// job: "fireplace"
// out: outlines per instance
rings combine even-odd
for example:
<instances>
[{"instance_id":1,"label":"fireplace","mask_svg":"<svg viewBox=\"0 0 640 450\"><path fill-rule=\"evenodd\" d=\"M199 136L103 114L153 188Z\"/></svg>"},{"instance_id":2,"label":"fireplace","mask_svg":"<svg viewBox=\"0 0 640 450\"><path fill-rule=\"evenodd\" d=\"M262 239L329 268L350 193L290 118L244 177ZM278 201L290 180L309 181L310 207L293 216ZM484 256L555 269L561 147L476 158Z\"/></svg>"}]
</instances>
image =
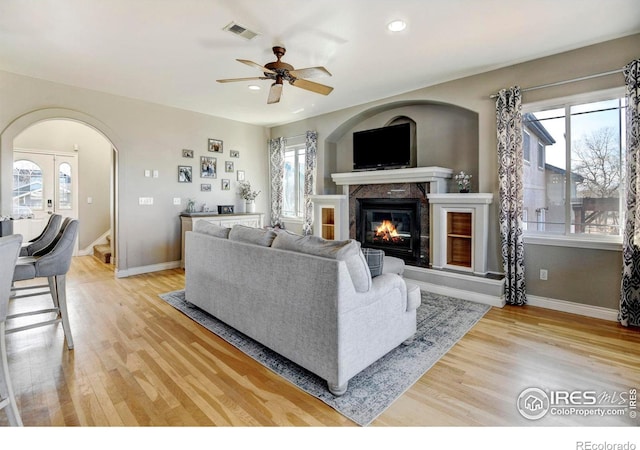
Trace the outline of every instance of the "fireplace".
<instances>
[{"instance_id":1,"label":"fireplace","mask_svg":"<svg viewBox=\"0 0 640 450\"><path fill-rule=\"evenodd\" d=\"M409 198L362 198L356 200L356 239L365 247L383 250L386 255L398 257L414 265L420 262L421 220L421 199Z\"/></svg>"}]
</instances>

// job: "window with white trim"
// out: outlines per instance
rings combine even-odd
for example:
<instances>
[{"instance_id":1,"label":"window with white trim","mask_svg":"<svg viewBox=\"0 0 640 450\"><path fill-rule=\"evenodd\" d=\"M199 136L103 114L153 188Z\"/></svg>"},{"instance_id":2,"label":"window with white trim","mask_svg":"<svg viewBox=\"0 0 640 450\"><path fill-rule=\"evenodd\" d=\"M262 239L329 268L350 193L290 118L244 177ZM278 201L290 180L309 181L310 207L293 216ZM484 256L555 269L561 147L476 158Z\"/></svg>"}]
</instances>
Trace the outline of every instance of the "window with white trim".
<instances>
[{"instance_id":1,"label":"window with white trim","mask_svg":"<svg viewBox=\"0 0 640 450\"><path fill-rule=\"evenodd\" d=\"M304 144L285 146L284 169L283 192L283 202L282 217L302 219L304 216L304 192L305 170L305 158L306 150Z\"/></svg>"},{"instance_id":2,"label":"window with white trim","mask_svg":"<svg viewBox=\"0 0 640 450\"><path fill-rule=\"evenodd\" d=\"M524 161L529 162L530 160L530 146L531 138L530 134L525 131L524 130L523 137L523 151Z\"/></svg>"},{"instance_id":3,"label":"window with white trim","mask_svg":"<svg viewBox=\"0 0 640 450\"><path fill-rule=\"evenodd\" d=\"M544 105L524 105L523 130L530 135L531 144L537 145L539 158L537 165L541 170L524 169L524 208L536 212L536 223L528 222L527 233L539 232L546 234L586 237L621 237L624 220L624 192L625 116L626 99L621 91L612 93L578 97Z\"/></svg>"}]
</instances>

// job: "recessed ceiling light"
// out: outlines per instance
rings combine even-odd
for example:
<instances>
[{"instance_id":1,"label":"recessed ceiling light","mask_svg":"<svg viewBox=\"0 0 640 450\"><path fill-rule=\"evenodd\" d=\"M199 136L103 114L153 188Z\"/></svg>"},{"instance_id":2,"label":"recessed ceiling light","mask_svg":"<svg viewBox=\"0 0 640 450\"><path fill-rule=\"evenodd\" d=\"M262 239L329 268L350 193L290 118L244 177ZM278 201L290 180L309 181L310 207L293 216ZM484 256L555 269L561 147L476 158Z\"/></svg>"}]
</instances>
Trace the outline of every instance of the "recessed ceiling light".
<instances>
[{"instance_id":1,"label":"recessed ceiling light","mask_svg":"<svg viewBox=\"0 0 640 450\"><path fill-rule=\"evenodd\" d=\"M394 32L398 32L403 31L406 27L407 25L405 21L401 20L394 20L387 25L388 30Z\"/></svg>"},{"instance_id":2,"label":"recessed ceiling light","mask_svg":"<svg viewBox=\"0 0 640 450\"><path fill-rule=\"evenodd\" d=\"M249 84L248 89L256 91L261 89L261 87L257 85L250 85Z\"/></svg>"}]
</instances>

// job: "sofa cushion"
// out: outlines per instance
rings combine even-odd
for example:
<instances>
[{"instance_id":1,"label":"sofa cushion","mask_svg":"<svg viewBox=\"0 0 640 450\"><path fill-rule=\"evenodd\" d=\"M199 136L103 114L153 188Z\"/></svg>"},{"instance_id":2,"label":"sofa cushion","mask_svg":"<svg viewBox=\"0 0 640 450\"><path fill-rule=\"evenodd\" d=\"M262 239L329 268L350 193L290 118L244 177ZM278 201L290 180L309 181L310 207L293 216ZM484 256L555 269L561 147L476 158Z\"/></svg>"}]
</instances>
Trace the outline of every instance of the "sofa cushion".
<instances>
[{"instance_id":1,"label":"sofa cushion","mask_svg":"<svg viewBox=\"0 0 640 450\"><path fill-rule=\"evenodd\" d=\"M345 262L353 283L354 287L357 292L368 292L371 287L371 275L366 261L360 248L360 243L354 240L334 241L325 239L315 236L303 236L292 233L282 229L277 235L271 247L340 260Z\"/></svg>"},{"instance_id":2,"label":"sofa cushion","mask_svg":"<svg viewBox=\"0 0 640 450\"><path fill-rule=\"evenodd\" d=\"M383 267L385 256L384 251L379 249L362 248L362 252L371 273L372 278L381 275L383 272Z\"/></svg>"},{"instance_id":3,"label":"sofa cushion","mask_svg":"<svg viewBox=\"0 0 640 450\"><path fill-rule=\"evenodd\" d=\"M205 220L200 220L196 222L194 227L194 231L216 237L224 238L228 238L230 230L230 228L223 227L212 223Z\"/></svg>"},{"instance_id":4,"label":"sofa cushion","mask_svg":"<svg viewBox=\"0 0 640 450\"><path fill-rule=\"evenodd\" d=\"M268 247L271 246L276 234L274 231L240 225L234 225L228 236L230 240L237 241L259 245Z\"/></svg>"}]
</instances>

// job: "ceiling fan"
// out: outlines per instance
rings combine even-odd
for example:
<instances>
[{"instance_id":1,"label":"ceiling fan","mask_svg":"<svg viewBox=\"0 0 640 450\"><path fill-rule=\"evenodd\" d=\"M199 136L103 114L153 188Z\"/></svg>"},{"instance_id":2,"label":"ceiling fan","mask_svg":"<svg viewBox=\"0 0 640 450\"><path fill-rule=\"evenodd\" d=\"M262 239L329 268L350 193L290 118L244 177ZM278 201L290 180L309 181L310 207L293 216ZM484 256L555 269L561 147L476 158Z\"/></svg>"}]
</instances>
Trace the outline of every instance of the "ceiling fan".
<instances>
[{"instance_id":1,"label":"ceiling fan","mask_svg":"<svg viewBox=\"0 0 640 450\"><path fill-rule=\"evenodd\" d=\"M306 80L305 78L311 78L321 76L331 76L331 73L322 66L299 69L295 69L291 65L281 61L286 51L285 47L275 46L272 49L278 61L268 63L263 66L250 60L236 59L242 63L259 69L263 72L264 76L254 77L216 80L221 83L255 80L264 80L269 79L275 81L271 86L268 98L267 103L271 104L279 102L282 94L283 85L283 81L287 81L293 86L324 95L328 95L333 89L332 87Z\"/></svg>"}]
</instances>

